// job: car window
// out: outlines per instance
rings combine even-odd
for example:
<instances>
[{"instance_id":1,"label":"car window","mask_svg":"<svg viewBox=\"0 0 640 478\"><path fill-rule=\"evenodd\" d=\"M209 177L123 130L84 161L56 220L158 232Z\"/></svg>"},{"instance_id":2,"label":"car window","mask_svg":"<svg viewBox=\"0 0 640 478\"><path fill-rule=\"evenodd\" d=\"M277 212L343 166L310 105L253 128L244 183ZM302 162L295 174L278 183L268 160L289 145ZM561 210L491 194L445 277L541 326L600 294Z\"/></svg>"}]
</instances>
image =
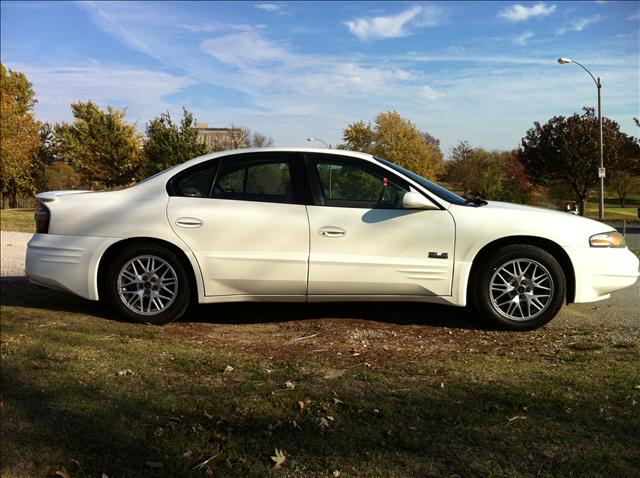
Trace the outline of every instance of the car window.
<instances>
[{"instance_id":1,"label":"car window","mask_svg":"<svg viewBox=\"0 0 640 478\"><path fill-rule=\"evenodd\" d=\"M293 195L291 185L291 174L288 161L280 160L231 160L224 160L212 192L214 198L252 201L275 202L293 202Z\"/></svg>"},{"instance_id":2,"label":"car window","mask_svg":"<svg viewBox=\"0 0 640 478\"><path fill-rule=\"evenodd\" d=\"M359 162L346 161L339 159L313 159L311 163L319 185L318 192L320 205L341 207L401 209L403 196L410 189L384 173L384 171Z\"/></svg>"},{"instance_id":3,"label":"car window","mask_svg":"<svg viewBox=\"0 0 640 478\"><path fill-rule=\"evenodd\" d=\"M216 160L200 165L195 166L181 173L171 180L173 193L172 195L185 197L208 198L214 174L217 164Z\"/></svg>"}]
</instances>

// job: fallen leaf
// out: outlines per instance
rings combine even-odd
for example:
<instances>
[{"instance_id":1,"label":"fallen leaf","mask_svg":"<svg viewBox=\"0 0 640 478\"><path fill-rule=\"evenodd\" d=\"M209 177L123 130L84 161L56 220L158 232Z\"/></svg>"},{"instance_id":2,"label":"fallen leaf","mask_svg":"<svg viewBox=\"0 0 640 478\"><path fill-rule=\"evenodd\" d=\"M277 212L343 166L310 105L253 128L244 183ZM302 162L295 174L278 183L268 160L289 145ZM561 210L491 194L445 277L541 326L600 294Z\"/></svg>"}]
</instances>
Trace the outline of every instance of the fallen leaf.
<instances>
[{"instance_id":1,"label":"fallen leaf","mask_svg":"<svg viewBox=\"0 0 640 478\"><path fill-rule=\"evenodd\" d=\"M225 368L223 373L229 373L234 371L234 368L232 366L228 365Z\"/></svg>"},{"instance_id":2,"label":"fallen leaf","mask_svg":"<svg viewBox=\"0 0 640 478\"><path fill-rule=\"evenodd\" d=\"M345 403L341 400L337 398L333 398L334 402L334 404L343 404Z\"/></svg>"},{"instance_id":3,"label":"fallen leaf","mask_svg":"<svg viewBox=\"0 0 640 478\"><path fill-rule=\"evenodd\" d=\"M325 429L323 428L328 428L329 424L326 418L322 417L319 420L319 424L320 428Z\"/></svg>"},{"instance_id":4,"label":"fallen leaf","mask_svg":"<svg viewBox=\"0 0 640 478\"><path fill-rule=\"evenodd\" d=\"M305 407L305 405L304 401L298 401L298 404L301 411L303 411Z\"/></svg>"},{"instance_id":5,"label":"fallen leaf","mask_svg":"<svg viewBox=\"0 0 640 478\"><path fill-rule=\"evenodd\" d=\"M295 384L291 381L286 381L285 384L286 388L290 390L296 389L295 388Z\"/></svg>"},{"instance_id":6,"label":"fallen leaf","mask_svg":"<svg viewBox=\"0 0 640 478\"><path fill-rule=\"evenodd\" d=\"M508 419L508 422L511 422L516 420L520 420L527 419L527 417L525 416L515 416Z\"/></svg>"},{"instance_id":7,"label":"fallen leaf","mask_svg":"<svg viewBox=\"0 0 640 478\"><path fill-rule=\"evenodd\" d=\"M270 457L275 462L274 467L274 468L279 469L281 468L286 459L286 457L284 453L280 450L276 448L275 451L275 455Z\"/></svg>"},{"instance_id":8,"label":"fallen leaf","mask_svg":"<svg viewBox=\"0 0 640 478\"><path fill-rule=\"evenodd\" d=\"M183 458L188 458L192 456L193 452L190 450L186 450L182 455Z\"/></svg>"},{"instance_id":9,"label":"fallen leaf","mask_svg":"<svg viewBox=\"0 0 640 478\"><path fill-rule=\"evenodd\" d=\"M334 470L333 472L333 476L336 478L339 478L341 474L342 473L338 470Z\"/></svg>"},{"instance_id":10,"label":"fallen leaf","mask_svg":"<svg viewBox=\"0 0 640 478\"><path fill-rule=\"evenodd\" d=\"M65 467L62 467L62 468L54 473L57 476L59 476L63 478L71 478Z\"/></svg>"},{"instance_id":11,"label":"fallen leaf","mask_svg":"<svg viewBox=\"0 0 640 478\"><path fill-rule=\"evenodd\" d=\"M134 372L130 369L125 369L117 372L117 376L123 376L130 375L134 375Z\"/></svg>"}]
</instances>

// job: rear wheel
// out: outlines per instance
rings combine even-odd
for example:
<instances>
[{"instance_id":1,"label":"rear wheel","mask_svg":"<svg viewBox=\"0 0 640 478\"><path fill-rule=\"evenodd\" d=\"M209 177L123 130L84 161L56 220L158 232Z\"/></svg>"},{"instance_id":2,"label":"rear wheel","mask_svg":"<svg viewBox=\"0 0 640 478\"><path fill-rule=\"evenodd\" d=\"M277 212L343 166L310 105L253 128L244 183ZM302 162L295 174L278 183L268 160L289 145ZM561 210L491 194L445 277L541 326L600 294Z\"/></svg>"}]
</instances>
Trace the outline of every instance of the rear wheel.
<instances>
[{"instance_id":1,"label":"rear wheel","mask_svg":"<svg viewBox=\"0 0 640 478\"><path fill-rule=\"evenodd\" d=\"M500 248L491 256L477 267L471 292L474 305L489 322L498 327L513 330L531 330L542 326L554 318L562 307L566 292L566 281L562 268L555 258L543 249L529 245L513 245Z\"/></svg>"},{"instance_id":2,"label":"rear wheel","mask_svg":"<svg viewBox=\"0 0 640 478\"><path fill-rule=\"evenodd\" d=\"M189 304L190 292L190 284L184 267L178 257L168 249L154 244L134 244L120 251L107 269L105 284L105 297L110 306L120 315L132 321L156 324L164 324L177 319L184 314Z\"/></svg>"}]
</instances>

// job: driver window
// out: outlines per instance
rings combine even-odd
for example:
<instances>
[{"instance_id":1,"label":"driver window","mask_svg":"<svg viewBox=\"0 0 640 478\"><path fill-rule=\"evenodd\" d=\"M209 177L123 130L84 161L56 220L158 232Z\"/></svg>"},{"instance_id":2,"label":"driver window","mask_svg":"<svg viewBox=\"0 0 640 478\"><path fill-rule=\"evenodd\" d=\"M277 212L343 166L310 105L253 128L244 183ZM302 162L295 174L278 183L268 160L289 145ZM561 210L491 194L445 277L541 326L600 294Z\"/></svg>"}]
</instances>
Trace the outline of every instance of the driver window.
<instances>
[{"instance_id":1,"label":"driver window","mask_svg":"<svg viewBox=\"0 0 640 478\"><path fill-rule=\"evenodd\" d=\"M319 198L321 205L339 207L398 209L402 209L402 199L405 193L409 191L408 187L398 184L393 178L385 176L384 171L378 171L367 166L346 161L318 160L312 162L319 184Z\"/></svg>"}]
</instances>

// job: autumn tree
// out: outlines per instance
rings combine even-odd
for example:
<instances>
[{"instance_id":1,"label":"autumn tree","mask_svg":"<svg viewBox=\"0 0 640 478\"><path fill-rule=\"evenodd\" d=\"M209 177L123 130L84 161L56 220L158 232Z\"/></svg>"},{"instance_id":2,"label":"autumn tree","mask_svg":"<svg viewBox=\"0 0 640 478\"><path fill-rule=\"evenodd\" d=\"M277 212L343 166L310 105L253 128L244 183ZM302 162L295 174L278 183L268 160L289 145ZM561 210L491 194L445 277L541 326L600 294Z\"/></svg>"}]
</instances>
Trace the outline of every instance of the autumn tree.
<instances>
[{"instance_id":1,"label":"autumn tree","mask_svg":"<svg viewBox=\"0 0 640 478\"><path fill-rule=\"evenodd\" d=\"M449 159L446 164L447 179L457 185L462 191L464 196L468 197L474 189L477 189L476 183L476 179L478 175L478 162L474 160L473 150L467 141L459 141L451 150Z\"/></svg>"},{"instance_id":2,"label":"autumn tree","mask_svg":"<svg viewBox=\"0 0 640 478\"><path fill-rule=\"evenodd\" d=\"M92 101L75 103L71 105L73 115L75 119L71 124L58 124L54 129L54 136L60 147L60 154L65 159L94 186L101 185L109 187L123 186L141 177L141 167L143 163L142 149L143 145L141 133L137 131L135 125L124 120L126 112L109 106L104 111Z\"/></svg>"},{"instance_id":3,"label":"autumn tree","mask_svg":"<svg viewBox=\"0 0 640 478\"><path fill-rule=\"evenodd\" d=\"M4 209L7 199L10 207L17 207L17 198L19 193L32 194L36 189L31 166L37 151L41 143L39 131L40 126L33 113L33 108L36 102L35 95L31 84L23 73L9 70L0 64L0 184L2 192L2 199L1 204Z\"/></svg>"},{"instance_id":4,"label":"autumn tree","mask_svg":"<svg viewBox=\"0 0 640 478\"><path fill-rule=\"evenodd\" d=\"M448 180L460 188L465 196L479 196L486 199L522 203L529 202L534 188L522 165L518 160L516 152L498 151L488 151L482 148L472 148L467 141L461 141L451 149L450 159L446 164Z\"/></svg>"},{"instance_id":5,"label":"autumn tree","mask_svg":"<svg viewBox=\"0 0 640 478\"><path fill-rule=\"evenodd\" d=\"M195 125L196 121L192 113L183 108L183 116L179 125L173 122L169 112L163 113L149 122L146 127L146 138L143 149L144 157L144 163L142 176L148 176L172 166L209 152L208 146L198 140L198 131Z\"/></svg>"},{"instance_id":6,"label":"autumn tree","mask_svg":"<svg viewBox=\"0 0 640 478\"><path fill-rule=\"evenodd\" d=\"M629 194L640 190L640 177L633 175L627 171L619 171L613 176L609 182L610 189L614 191L618 197L620 207L624 208L626 205L626 199Z\"/></svg>"},{"instance_id":7,"label":"autumn tree","mask_svg":"<svg viewBox=\"0 0 640 478\"><path fill-rule=\"evenodd\" d=\"M260 148L273 146L273 139L263 134L245 127L241 127L233 124L229 127L229 134L224 144L220 143L216 146L216 150L236 149L247 148Z\"/></svg>"},{"instance_id":8,"label":"autumn tree","mask_svg":"<svg viewBox=\"0 0 640 478\"><path fill-rule=\"evenodd\" d=\"M561 180L570 185L580 209L580 214L584 214L587 198L590 191L597 184L598 178L597 169L599 165L599 124L593 108L584 108L583 115L575 114L568 117L558 116L553 117L544 124L537 122L527 132L521 143L518 153L519 160L536 183L545 186L551 181ZM618 171L636 167L629 163L640 146L635 139L620 131L618 123L608 118L603 117L604 161L609 175L614 176Z\"/></svg>"},{"instance_id":9,"label":"autumn tree","mask_svg":"<svg viewBox=\"0 0 640 478\"><path fill-rule=\"evenodd\" d=\"M435 179L444 172L444 160L436 139L425 133L419 131L415 125L395 112L395 111L377 114L373 124L360 121L349 124L343 132L344 144L340 145L340 148L369 153L376 155L400 165L430 179Z\"/></svg>"}]
</instances>

